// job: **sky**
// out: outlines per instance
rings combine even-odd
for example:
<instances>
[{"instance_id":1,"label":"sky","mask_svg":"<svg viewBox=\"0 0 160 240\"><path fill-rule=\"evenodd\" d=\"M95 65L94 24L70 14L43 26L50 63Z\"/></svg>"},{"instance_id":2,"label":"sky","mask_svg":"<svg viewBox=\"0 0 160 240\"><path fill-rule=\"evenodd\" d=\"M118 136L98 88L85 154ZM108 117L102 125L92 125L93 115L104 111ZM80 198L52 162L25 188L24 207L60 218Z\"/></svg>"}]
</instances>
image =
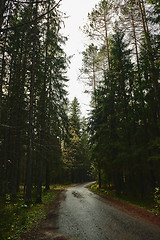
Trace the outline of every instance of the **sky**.
<instances>
[{"instance_id":1,"label":"sky","mask_svg":"<svg viewBox=\"0 0 160 240\"><path fill-rule=\"evenodd\" d=\"M78 80L79 72L80 74L79 69L81 68L82 64L82 56L81 52L84 51L88 41L87 37L84 35L80 29L81 28L87 23L87 16L92 10L99 1L100 0L62 0L61 5L59 9L63 12L69 17L65 19L65 27L62 31L63 35L68 37L68 41L66 43L64 50L68 56L73 55L69 69L67 75L69 79L68 85L69 99L71 101L76 97L77 97L80 104L81 108L82 115L87 117L88 112L90 108L89 106L90 104L90 97L88 94L84 93L85 89L85 87L84 83L83 83Z\"/></svg>"}]
</instances>

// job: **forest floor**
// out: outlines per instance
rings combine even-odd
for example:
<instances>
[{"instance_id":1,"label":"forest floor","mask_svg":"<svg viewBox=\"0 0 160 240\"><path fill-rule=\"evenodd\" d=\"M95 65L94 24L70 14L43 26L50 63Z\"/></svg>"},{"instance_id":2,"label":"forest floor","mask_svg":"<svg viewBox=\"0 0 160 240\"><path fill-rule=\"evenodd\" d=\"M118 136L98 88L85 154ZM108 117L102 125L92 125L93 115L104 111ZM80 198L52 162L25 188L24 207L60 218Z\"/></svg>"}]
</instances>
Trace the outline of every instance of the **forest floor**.
<instances>
[{"instance_id":1,"label":"forest floor","mask_svg":"<svg viewBox=\"0 0 160 240\"><path fill-rule=\"evenodd\" d=\"M69 238L63 235L56 234L56 231L57 233L59 227L57 227L57 218L59 213L58 210L61 203L65 200L64 198L65 194L62 194L62 189L58 194L55 200L51 202L49 207L49 211L47 215L39 225L35 228L26 233L21 235L21 240L41 240L39 239L48 240L52 239L57 240L62 240L69 239ZM135 206L131 204L126 203L119 200L108 197L101 194L97 193L100 197L106 201L107 201L107 205L109 205L135 218L146 222L147 223L154 225L159 228L160 228L160 215L157 215L143 208ZM78 193L75 197L78 199L79 197Z\"/></svg>"},{"instance_id":2,"label":"forest floor","mask_svg":"<svg viewBox=\"0 0 160 240\"><path fill-rule=\"evenodd\" d=\"M54 230L56 230L56 224L57 210L59 207L59 203L62 199L61 198L61 192L64 190L59 190L58 194L57 195L56 199L53 200L50 204L48 209L48 213L46 217L44 218L43 219L40 224L33 228L29 231L25 233L22 234L20 239L23 240L38 240L43 239L44 233L44 232L48 232L50 237L53 237L54 240L65 240L65 238L56 238L56 236L54 234ZM51 235L50 230L53 229L52 236Z\"/></svg>"},{"instance_id":3,"label":"forest floor","mask_svg":"<svg viewBox=\"0 0 160 240\"><path fill-rule=\"evenodd\" d=\"M16 197L12 198L7 194L6 196L0 197L0 240L17 240L23 232L29 231L29 229L36 228L34 227L38 226L48 213L49 210L51 205L54 204L54 200L59 193L59 192L72 185L60 185L56 185L50 186L50 190L46 191L44 189L42 196L42 204L37 204L35 203L35 199L33 197L33 204L27 206L24 201L22 187ZM33 195L35 195L34 193L33 191Z\"/></svg>"}]
</instances>

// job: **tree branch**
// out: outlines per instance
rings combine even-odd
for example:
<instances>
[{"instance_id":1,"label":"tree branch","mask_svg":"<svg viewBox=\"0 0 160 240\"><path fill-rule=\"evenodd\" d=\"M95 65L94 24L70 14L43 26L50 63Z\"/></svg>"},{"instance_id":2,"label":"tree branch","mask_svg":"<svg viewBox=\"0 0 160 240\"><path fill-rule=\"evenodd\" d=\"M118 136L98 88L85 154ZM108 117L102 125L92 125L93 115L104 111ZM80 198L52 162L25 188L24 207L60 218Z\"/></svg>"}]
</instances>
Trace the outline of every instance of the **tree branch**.
<instances>
[{"instance_id":1,"label":"tree branch","mask_svg":"<svg viewBox=\"0 0 160 240\"><path fill-rule=\"evenodd\" d=\"M13 27L4 28L3 30L1 27L0 32L4 32L10 30L12 30L16 28L24 26L24 25L33 23L38 20L42 18L46 15L52 11L59 5L62 0L59 0L57 4L56 4L48 11L43 14L42 14L34 19L30 21L20 24L17 25Z\"/></svg>"},{"instance_id":2,"label":"tree branch","mask_svg":"<svg viewBox=\"0 0 160 240\"><path fill-rule=\"evenodd\" d=\"M23 1L17 0L13 0L14 3L25 4L30 4L31 2L29 1ZM46 1L43 0L42 1L38 1L32 2L32 3L32 4L41 3L47 3L49 1L45 0Z\"/></svg>"}]
</instances>

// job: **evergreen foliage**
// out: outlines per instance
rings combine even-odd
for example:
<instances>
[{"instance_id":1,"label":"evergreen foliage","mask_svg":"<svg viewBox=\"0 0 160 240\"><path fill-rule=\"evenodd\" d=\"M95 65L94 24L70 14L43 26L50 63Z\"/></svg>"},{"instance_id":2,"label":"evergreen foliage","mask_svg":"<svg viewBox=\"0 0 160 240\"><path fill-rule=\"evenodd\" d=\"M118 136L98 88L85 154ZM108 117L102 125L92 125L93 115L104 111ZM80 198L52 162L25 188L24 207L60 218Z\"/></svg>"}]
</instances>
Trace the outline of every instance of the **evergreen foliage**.
<instances>
[{"instance_id":1,"label":"evergreen foliage","mask_svg":"<svg viewBox=\"0 0 160 240\"><path fill-rule=\"evenodd\" d=\"M101 64L103 67L103 72L95 72L95 79L101 80L101 85L95 84L94 104L92 104L92 111L90 116L89 125L91 152L91 159L99 182L99 186L104 185L115 190L117 195L124 195L143 198L147 196L153 196L155 188L160 185L160 154L159 150L160 130L159 99L160 95L159 68L159 58L158 45L159 33L154 25L158 23L157 17L153 22L155 11L148 11L150 6L148 1L140 0L138 1L112 1L107 17L107 23L110 30L107 36L108 44L108 51L102 51L103 47L106 46L106 41L102 42L98 35L94 34L96 30L105 36L105 32L94 26L98 26L99 22L96 17L98 13L98 19L102 18L107 6L102 3L108 1L100 1L88 16L88 22L84 28L85 33L90 39L92 45L97 44L97 57L94 63L95 69ZM154 9L157 10L158 3L155 1L150 1ZM114 24L110 24L113 16L117 16ZM87 60L88 48L87 47L84 56ZM90 31L86 31L86 26L89 26ZM155 32L151 31L154 26ZM97 8L102 10L97 12ZM102 54L105 56L103 59Z\"/></svg>"},{"instance_id":2,"label":"evergreen foliage","mask_svg":"<svg viewBox=\"0 0 160 240\"><path fill-rule=\"evenodd\" d=\"M74 183L79 182L84 182L90 179L90 163L88 143L88 139L86 122L85 118L81 119L80 116L80 107L77 98L75 97L72 102L70 107L69 126L69 130L65 137L63 149L63 157L67 172L67 176L66 177L67 181Z\"/></svg>"},{"instance_id":3,"label":"evergreen foliage","mask_svg":"<svg viewBox=\"0 0 160 240\"><path fill-rule=\"evenodd\" d=\"M26 203L31 203L33 200L32 187L36 186L36 202L41 202L42 184L45 184L48 189L51 182L55 181L56 177L56 173L62 164L62 159L61 142L64 130L66 128L67 118L65 107L67 100L66 84L67 80L66 75L68 60L62 48L66 40L60 33L62 18L61 14L56 7L56 1L35 1L21 2L5 1L6 7L3 16L3 21L1 35L1 55L0 70L1 74L0 117L1 115L0 124L0 195L8 194L15 195L19 189L20 184L24 184L24 192Z\"/></svg>"},{"instance_id":4,"label":"evergreen foliage","mask_svg":"<svg viewBox=\"0 0 160 240\"><path fill-rule=\"evenodd\" d=\"M89 180L91 165L99 181L99 186L104 185L115 190L118 195L125 194L143 198L154 193L160 187L160 102L159 59L159 1L152 0L100 1L88 16L88 21L83 30L90 40L90 44L83 53L81 77L86 79L88 86L92 88L92 103L92 108L87 129L86 118L81 118L80 107L76 97L72 102L70 107L68 103L66 87L67 80L66 75L68 60L62 47L67 39L60 34L62 23L62 16L58 9L58 2L52 1L13 1L1 0L0 5L0 123L0 195L8 194L12 197L16 195L22 183L24 187L24 197L27 205L34 201L41 203L42 185L49 189L50 183L59 182L81 182Z\"/></svg>"}]
</instances>

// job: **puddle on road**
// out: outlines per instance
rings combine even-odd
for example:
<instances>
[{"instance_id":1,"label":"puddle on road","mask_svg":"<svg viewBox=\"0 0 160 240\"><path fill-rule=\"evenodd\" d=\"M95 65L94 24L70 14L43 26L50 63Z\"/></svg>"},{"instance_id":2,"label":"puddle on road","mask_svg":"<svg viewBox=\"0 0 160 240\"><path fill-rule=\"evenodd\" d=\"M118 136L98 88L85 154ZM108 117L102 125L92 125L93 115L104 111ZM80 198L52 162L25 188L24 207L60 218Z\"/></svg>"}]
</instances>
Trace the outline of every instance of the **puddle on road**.
<instances>
[{"instance_id":1,"label":"puddle on road","mask_svg":"<svg viewBox=\"0 0 160 240\"><path fill-rule=\"evenodd\" d=\"M73 196L77 198L82 198L82 196L79 192L73 191L72 192Z\"/></svg>"}]
</instances>

